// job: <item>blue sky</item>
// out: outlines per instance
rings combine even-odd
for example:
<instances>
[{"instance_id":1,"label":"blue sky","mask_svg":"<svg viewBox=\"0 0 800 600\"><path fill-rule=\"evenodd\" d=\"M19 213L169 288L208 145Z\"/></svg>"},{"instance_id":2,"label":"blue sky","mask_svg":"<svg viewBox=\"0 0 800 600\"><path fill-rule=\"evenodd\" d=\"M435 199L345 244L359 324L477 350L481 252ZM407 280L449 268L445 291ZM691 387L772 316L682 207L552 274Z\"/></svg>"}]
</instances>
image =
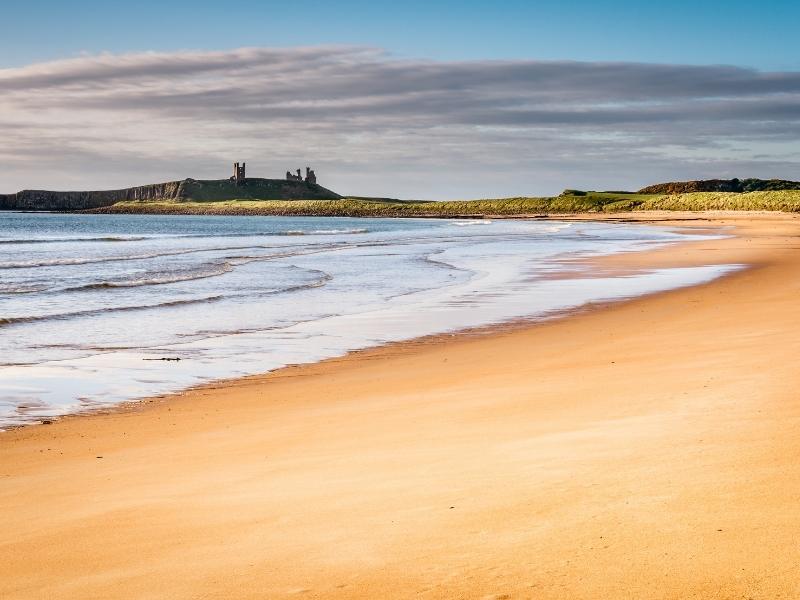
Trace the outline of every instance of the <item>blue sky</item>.
<instances>
[{"instance_id":1,"label":"blue sky","mask_svg":"<svg viewBox=\"0 0 800 600\"><path fill-rule=\"evenodd\" d=\"M308 164L315 168L322 184L344 194L428 198L463 198L555 194L567 187L587 189L634 189L659 181L724 177L800 178L800 2L421 2L187 2L0 2L0 194L26 189L104 189L187 178L208 179L227 177L231 161L247 161L249 176L275 177Z\"/></svg>"},{"instance_id":2,"label":"blue sky","mask_svg":"<svg viewBox=\"0 0 800 600\"><path fill-rule=\"evenodd\" d=\"M3 0L0 27L0 60L4 66L17 66L35 61L72 56L81 52L201 49L226 49L247 46L292 46L336 43L377 46L402 56L444 59L495 59L499 58L601 60L696 64L729 64L775 70L800 68L800 36L796 35L800 14L800 2L778 1L680 1L660 2L600 1L439 1L371 2L360 0L285 2L241 0L232 3L140 0L136 2L32 1L14 2Z\"/></svg>"}]
</instances>

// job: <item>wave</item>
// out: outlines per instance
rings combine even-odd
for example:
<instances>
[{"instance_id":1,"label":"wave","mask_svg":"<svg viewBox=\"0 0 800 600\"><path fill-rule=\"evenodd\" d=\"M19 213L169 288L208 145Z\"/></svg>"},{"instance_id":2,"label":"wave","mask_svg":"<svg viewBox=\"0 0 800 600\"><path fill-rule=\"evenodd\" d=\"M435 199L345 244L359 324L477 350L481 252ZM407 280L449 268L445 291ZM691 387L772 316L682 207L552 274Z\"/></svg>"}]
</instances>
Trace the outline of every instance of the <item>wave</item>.
<instances>
[{"instance_id":1,"label":"wave","mask_svg":"<svg viewBox=\"0 0 800 600\"><path fill-rule=\"evenodd\" d=\"M88 317L112 313L140 311L215 302L227 299L258 296L269 296L317 288L323 286L332 279L331 274L313 268L310 272L320 275L315 281L293 285L278 289L252 293L248 292L236 294L222 294L182 300L173 300L146 305L124 306L73 311L44 315L37 315L18 317L0 317L0 327L33 323L37 322L57 320L65 320L83 317Z\"/></svg>"},{"instance_id":2,"label":"wave","mask_svg":"<svg viewBox=\"0 0 800 600\"><path fill-rule=\"evenodd\" d=\"M5 285L7 286L0 285L0 295L11 295L35 293L44 291L48 289L48 285L39 285L31 284L27 285L21 284L16 285Z\"/></svg>"},{"instance_id":3,"label":"wave","mask_svg":"<svg viewBox=\"0 0 800 600\"><path fill-rule=\"evenodd\" d=\"M64 238L29 239L0 239L0 244L42 244L46 243L95 242L117 242L140 241L153 238L142 236L101 236L103 237Z\"/></svg>"},{"instance_id":4,"label":"wave","mask_svg":"<svg viewBox=\"0 0 800 600\"><path fill-rule=\"evenodd\" d=\"M251 244L240 246L226 246L195 248L127 255L63 258L43 260L0 262L0 269L18 269L96 264L108 262L146 260L164 257L211 252L224 252L242 250L282 250L278 254L259 257L264 259L281 258L308 253L336 249L343 246L328 245L309 250L309 245L292 247Z\"/></svg>"},{"instance_id":5,"label":"wave","mask_svg":"<svg viewBox=\"0 0 800 600\"><path fill-rule=\"evenodd\" d=\"M0 318L0 326L14 325L44 321L61 320L66 320L72 318L119 312L124 312L163 308L216 301L225 298L224 294L200 298L181 300L174 300L147 305L126 306L109 308L91 309L44 315Z\"/></svg>"},{"instance_id":6,"label":"wave","mask_svg":"<svg viewBox=\"0 0 800 600\"><path fill-rule=\"evenodd\" d=\"M185 254L199 251L197 250L182 250L182 251L150 253L146 254L128 255L108 257L87 257L59 259L6 262L0 263L0 269L16 269L46 267L57 266L69 266L101 263L106 262L142 260L157 258L164 256L172 256Z\"/></svg>"},{"instance_id":7,"label":"wave","mask_svg":"<svg viewBox=\"0 0 800 600\"><path fill-rule=\"evenodd\" d=\"M361 234L370 232L369 228L346 228L344 229L326 229L304 230L300 229L259 232L213 233L181 234L169 237L183 239L222 238L270 237L278 236L317 235L336 235Z\"/></svg>"},{"instance_id":8,"label":"wave","mask_svg":"<svg viewBox=\"0 0 800 600\"><path fill-rule=\"evenodd\" d=\"M481 219L479 220L455 221L453 223L454 225L463 227L467 226L482 225L489 225L493 222L489 219Z\"/></svg>"},{"instance_id":9,"label":"wave","mask_svg":"<svg viewBox=\"0 0 800 600\"><path fill-rule=\"evenodd\" d=\"M244 246L240 247L198 248L170 251L154 252L142 254L114 256L86 257L12 262L0 262L0 269L15 269L60 266L70 266L110 262L144 260L170 256L176 256L197 253L249 249L259 246Z\"/></svg>"},{"instance_id":10,"label":"wave","mask_svg":"<svg viewBox=\"0 0 800 600\"><path fill-rule=\"evenodd\" d=\"M81 237L64 237L33 239L0 239L0 245L19 245L59 243L125 242L129 242L149 240L178 239L229 238L237 238L275 236L331 235L363 234L370 231L366 228L352 228L345 229L290 230L269 232L216 233L209 234L161 235L157 234L150 236L103 236ZM14 268L6 266L4 268Z\"/></svg>"},{"instance_id":11,"label":"wave","mask_svg":"<svg viewBox=\"0 0 800 600\"><path fill-rule=\"evenodd\" d=\"M232 271L235 265L250 261L233 261L231 262L218 263L211 268L187 270L169 274L157 275L153 274L129 280L103 281L74 286L51 288L45 285L24 285L4 287L0 284L0 295L25 294L44 292L48 294L56 294L104 289L130 288L154 285L162 285L203 279L220 276Z\"/></svg>"},{"instance_id":12,"label":"wave","mask_svg":"<svg viewBox=\"0 0 800 600\"><path fill-rule=\"evenodd\" d=\"M160 276L152 275L129 280L95 282L77 286L58 289L53 291L58 293L88 291L102 289L133 288L154 285L163 285L205 279L220 276L233 271L235 267L254 262L278 259L298 255L294 253L280 253L267 256L231 256L222 262L212 263L210 266L164 274ZM312 272L325 273L314 269L303 269Z\"/></svg>"},{"instance_id":13,"label":"wave","mask_svg":"<svg viewBox=\"0 0 800 600\"><path fill-rule=\"evenodd\" d=\"M556 233L565 229L571 228L573 224L569 223L565 223L563 224L547 226L543 228L544 231L550 233Z\"/></svg>"},{"instance_id":14,"label":"wave","mask_svg":"<svg viewBox=\"0 0 800 600\"><path fill-rule=\"evenodd\" d=\"M302 230L291 230L276 233L275 235L290 235L294 236L311 235L326 235L349 234L358 234L367 233L370 231L365 228L357 228L353 229L323 229L306 231Z\"/></svg>"},{"instance_id":15,"label":"wave","mask_svg":"<svg viewBox=\"0 0 800 600\"><path fill-rule=\"evenodd\" d=\"M105 281L70 287L60 289L59 292L66 292L85 291L101 289L129 288L156 285L162 285L203 279L220 276L232 271L235 265L226 262L217 266L217 268L200 271L198 270L160 276L143 277L136 279L116 281Z\"/></svg>"}]
</instances>

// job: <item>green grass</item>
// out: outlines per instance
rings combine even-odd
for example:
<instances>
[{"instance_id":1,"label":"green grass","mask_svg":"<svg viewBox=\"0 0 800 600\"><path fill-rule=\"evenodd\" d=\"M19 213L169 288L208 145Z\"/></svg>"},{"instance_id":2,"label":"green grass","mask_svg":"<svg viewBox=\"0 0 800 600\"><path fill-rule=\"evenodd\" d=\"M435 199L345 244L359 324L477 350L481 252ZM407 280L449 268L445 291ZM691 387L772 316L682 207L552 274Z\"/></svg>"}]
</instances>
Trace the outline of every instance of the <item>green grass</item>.
<instances>
[{"instance_id":1,"label":"green grass","mask_svg":"<svg viewBox=\"0 0 800 600\"><path fill-rule=\"evenodd\" d=\"M800 212L800 190L783 190L779 191L760 191L744 193L724 192L701 192L660 196L654 196L644 202L638 209L645 210L695 211L716 210L751 211L769 211Z\"/></svg>"},{"instance_id":2,"label":"green grass","mask_svg":"<svg viewBox=\"0 0 800 600\"><path fill-rule=\"evenodd\" d=\"M251 178L242 186L228 180L198 180L188 179L181 182L182 195L191 202L211 202L235 200L259 200L282 199L287 198L287 187L290 191L294 185L301 188L299 193L310 192L310 197L323 198L332 198L336 195L320 187L303 183L293 184L282 180Z\"/></svg>"},{"instance_id":3,"label":"green grass","mask_svg":"<svg viewBox=\"0 0 800 600\"><path fill-rule=\"evenodd\" d=\"M688 211L719 210L756 210L800 212L800 190L741 193L702 192L673 195L653 195L606 192L588 192L584 195L564 194L557 197L529 198L531 197L436 202L346 198L338 200L234 200L210 202L176 202L166 201L122 202L93 212L168 214L260 215L296 216L419 217L517 216L547 214L586 213L608 213L649 210Z\"/></svg>"}]
</instances>

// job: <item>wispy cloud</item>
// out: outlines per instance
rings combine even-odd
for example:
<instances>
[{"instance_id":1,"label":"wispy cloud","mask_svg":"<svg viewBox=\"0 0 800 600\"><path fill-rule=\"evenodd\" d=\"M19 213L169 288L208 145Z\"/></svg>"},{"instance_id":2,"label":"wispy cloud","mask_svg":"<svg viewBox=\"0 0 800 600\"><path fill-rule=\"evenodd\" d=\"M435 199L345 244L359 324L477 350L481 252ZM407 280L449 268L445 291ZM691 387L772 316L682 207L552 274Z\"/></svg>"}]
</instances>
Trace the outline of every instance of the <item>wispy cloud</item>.
<instances>
[{"instance_id":1,"label":"wispy cloud","mask_svg":"<svg viewBox=\"0 0 800 600\"><path fill-rule=\"evenodd\" d=\"M553 192L565 186L636 187L659 179L730 175L797 176L800 123L800 72L763 72L738 67L535 61L473 61L451 62L399 59L373 48L313 47L284 49L246 48L229 51L86 56L0 71L0 192L23 187L110 187L190 176L199 178L225 176L230 160L246 160L255 175L274 176L308 161L314 164L324 183L341 192L426 197L491 195Z\"/></svg>"}]
</instances>

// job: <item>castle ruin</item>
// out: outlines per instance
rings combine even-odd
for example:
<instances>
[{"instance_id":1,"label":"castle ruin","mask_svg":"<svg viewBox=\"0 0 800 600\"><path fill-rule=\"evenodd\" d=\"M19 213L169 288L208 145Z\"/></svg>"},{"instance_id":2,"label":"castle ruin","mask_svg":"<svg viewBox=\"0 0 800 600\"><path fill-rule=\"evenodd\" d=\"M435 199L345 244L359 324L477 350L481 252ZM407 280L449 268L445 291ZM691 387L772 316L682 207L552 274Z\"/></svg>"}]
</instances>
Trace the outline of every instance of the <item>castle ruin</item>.
<instances>
[{"instance_id":1,"label":"castle ruin","mask_svg":"<svg viewBox=\"0 0 800 600\"><path fill-rule=\"evenodd\" d=\"M295 174L289 171L286 172L286 179L289 181L304 181L310 184L316 184L317 182L316 176L314 170L307 166L306 171L305 180L302 175L301 169L297 169Z\"/></svg>"},{"instance_id":2,"label":"castle ruin","mask_svg":"<svg viewBox=\"0 0 800 600\"><path fill-rule=\"evenodd\" d=\"M245 167L246 163L241 163L235 162L233 165L233 174L230 180L235 182L238 185L244 184L246 180Z\"/></svg>"},{"instance_id":3,"label":"castle ruin","mask_svg":"<svg viewBox=\"0 0 800 600\"><path fill-rule=\"evenodd\" d=\"M296 182L305 182L309 184L316 184L317 180L316 175L314 170L307 166L305 169L305 176L303 176L301 169L298 168L295 173L288 171L286 173L286 180ZM246 174L246 163L233 162L233 175L228 179L238 185L243 185L247 183Z\"/></svg>"}]
</instances>

